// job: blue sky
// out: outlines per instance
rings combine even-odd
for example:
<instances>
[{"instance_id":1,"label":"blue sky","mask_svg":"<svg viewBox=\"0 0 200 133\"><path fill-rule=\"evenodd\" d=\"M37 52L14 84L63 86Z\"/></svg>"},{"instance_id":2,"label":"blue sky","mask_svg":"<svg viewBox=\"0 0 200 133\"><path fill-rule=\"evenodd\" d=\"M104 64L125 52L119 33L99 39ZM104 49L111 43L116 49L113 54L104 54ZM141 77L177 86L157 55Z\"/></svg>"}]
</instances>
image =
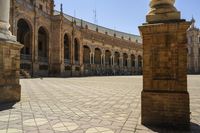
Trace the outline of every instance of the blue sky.
<instances>
[{"instance_id":1,"label":"blue sky","mask_svg":"<svg viewBox=\"0 0 200 133\"><path fill-rule=\"evenodd\" d=\"M151 0L55 0L56 10L60 10L60 3L63 3L63 7L64 13L71 15L76 17L93 23L95 22L94 11L96 8L97 20L97 24L105 27L125 32L139 35L139 32L137 27L146 21L145 18L149 8L149 1ZM186 19L187 20L191 20L192 16L196 19L196 26L200 28L200 0L176 0L176 6L179 11L181 11L182 18Z\"/></svg>"}]
</instances>

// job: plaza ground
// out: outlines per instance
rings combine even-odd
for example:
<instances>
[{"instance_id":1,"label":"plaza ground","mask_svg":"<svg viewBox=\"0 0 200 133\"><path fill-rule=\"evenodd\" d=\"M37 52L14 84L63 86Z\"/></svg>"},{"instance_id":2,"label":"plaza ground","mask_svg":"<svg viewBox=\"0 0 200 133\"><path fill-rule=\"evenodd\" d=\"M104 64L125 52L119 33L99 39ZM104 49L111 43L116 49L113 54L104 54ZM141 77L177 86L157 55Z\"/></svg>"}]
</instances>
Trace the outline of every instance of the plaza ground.
<instances>
[{"instance_id":1,"label":"plaza ground","mask_svg":"<svg viewBox=\"0 0 200 133\"><path fill-rule=\"evenodd\" d=\"M69 133L129 133L140 132L144 133L153 132L181 132L179 131L153 130L145 127L140 124L140 113L141 103L140 96L142 89L142 76L125 76L123 77L98 77L76 78L62 78L24 79L20 80L22 87L22 97L21 102L17 103L13 108L0 111L0 133L38 133L36 132L45 133L62 133L60 132ZM191 114L191 132L200 132L200 76L188 76L188 83L191 101L190 100Z\"/></svg>"}]
</instances>

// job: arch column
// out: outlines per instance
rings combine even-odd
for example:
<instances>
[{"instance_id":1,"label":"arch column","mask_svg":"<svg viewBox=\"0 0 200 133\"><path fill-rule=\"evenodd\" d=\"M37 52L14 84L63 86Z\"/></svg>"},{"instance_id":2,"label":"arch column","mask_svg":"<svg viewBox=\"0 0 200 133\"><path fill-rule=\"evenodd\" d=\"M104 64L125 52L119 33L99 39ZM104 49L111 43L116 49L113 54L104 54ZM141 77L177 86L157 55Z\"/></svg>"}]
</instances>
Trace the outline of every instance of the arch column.
<instances>
[{"instance_id":1,"label":"arch column","mask_svg":"<svg viewBox=\"0 0 200 133\"><path fill-rule=\"evenodd\" d=\"M90 51L90 66L92 63L92 53Z\"/></svg>"},{"instance_id":2,"label":"arch column","mask_svg":"<svg viewBox=\"0 0 200 133\"><path fill-rule=\"evenodd\" d=\"M119 57L120 61L120 68L123 68L123 63L124 65L123 60L123 53L120 53L120 59Z\"/></svg>"},{"instance_id":3,"label":"arch column","mask_svg":"<svg viewBox=\"0 0 200 133\"><path fill-rule=\"evenodd\" d=\"M95 64L95 53L93 51L92 56L92 64Z\"/></svg>"},{"instance_id":4,"label":"arch column","mask_svg":"<svg viewBox=\"0 0 200 133\"><path fill-rule=\"evenodd\" d=\"M105 50L103 48L102 53L101 57L102 55L102 65L105 66Z\"/></svg>"},{"instance_id":5,"label":"arch column","mask_svg":"<svg viewBox=\"0 0 200 133\"><path fill-rule=\"evenodd\" d=\"M131 56L132 55L128 54L128 60L127 58L128 65L129 70L131 67Z\"/></svg>"},{"instance_id":6,"label":"arch column","mask_svg":"<svg viewBox=\"0 0 200 133\"><path fill-rule=\"evenodd\" d=\"M114 62L115 56L115 52L113 50L111 53L111 65L113 68L115 63Z\"/></svg>"}]
</instances>

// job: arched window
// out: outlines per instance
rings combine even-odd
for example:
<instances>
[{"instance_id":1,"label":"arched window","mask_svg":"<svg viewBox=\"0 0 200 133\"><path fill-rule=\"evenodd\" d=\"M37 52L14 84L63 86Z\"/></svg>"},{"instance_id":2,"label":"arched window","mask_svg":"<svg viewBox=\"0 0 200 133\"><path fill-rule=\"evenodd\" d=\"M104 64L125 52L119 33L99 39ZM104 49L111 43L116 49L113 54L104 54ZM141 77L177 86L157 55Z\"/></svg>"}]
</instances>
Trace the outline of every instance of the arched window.
<instances>
[{"instance_id":1,"label":"arched window","mask_svg":"<svg viewBox=\"0 0 200 133\"><path fill-rule=\"evenodd\" d=\"M101 50L99 48L95 48L95 64L101 64Z\"/></svg>"},{"instance_id":2,"label":"arched window","mask_svg":"<svg viewBox=\"0 0 200 133\"><path fill-rule=\"evenodd\" d=\"M43 27L40 27L38 31L38 56L41 57L48 57L48 35L46 31Z\"/></svg>"},{"instance_id":3,"label":"arched window","mask_svg":"<svg viewBox=\"0 0 200 133\"><path fill-rule=\"evenodd\" d=\"M26 55L30 55L31 57L31 39L32 41L31 36L31 29L26 21L27 20L21 19L20 19L17 24L17 41L24 45L24 46L21 50L21 54Z\"/></svg>"},{"instance_id":4,"label":"arched window","mask_svg":"<svg viewBox=\"0 0 200 133\"><path fill-rule=\"evenodd\" d=\"M83 54L83 60L84 64L90 64L90 52L91 52L89 47L88 46L84 46L83 49L84 49Z\"/></svg>"},{"instance_id":5,"label":"arched window","mask_svg":"<svg viewBox=\"0 0 200 133\"><path fill-rule=\"evenodd\" d=\"M64 59L70 60L70 52L71 54L70 47L70 43L69 38L67 34L65 34L64 39Z\"/></svg>"},{"instance_id":6,"label":"arched window","mask_svg":"<svg viewBox=\"0 0 200 133\"><path fill-rule=\"evenodd\" d=\"M77 38L75 38L74 43L74 53L75 61L79 61L79 51L80 47L79 49L80 46L78 41Z\"/></svg>"}]
</instances>

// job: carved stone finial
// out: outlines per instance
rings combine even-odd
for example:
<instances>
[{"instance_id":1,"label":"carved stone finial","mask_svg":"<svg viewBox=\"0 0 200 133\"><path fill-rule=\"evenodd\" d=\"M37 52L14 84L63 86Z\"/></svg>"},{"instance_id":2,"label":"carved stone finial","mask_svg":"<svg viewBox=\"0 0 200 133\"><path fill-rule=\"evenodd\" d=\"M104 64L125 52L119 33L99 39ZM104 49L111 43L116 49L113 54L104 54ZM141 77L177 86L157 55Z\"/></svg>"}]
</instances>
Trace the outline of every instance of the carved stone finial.
<instances>
[{"instance_id":1,"label":"carved stone finial","mask_svg":"<svg viewBox=\"0 0 200 133\"><path fill-rule=\"evenodd\" d=\"M180 20L180 12L178 12L174 5L175 4L175 0L151 0L150 3L150 8L151 8L147 16L147 22L152 23L167 21L176 20Z\"/></svg>"}]
</instances>

